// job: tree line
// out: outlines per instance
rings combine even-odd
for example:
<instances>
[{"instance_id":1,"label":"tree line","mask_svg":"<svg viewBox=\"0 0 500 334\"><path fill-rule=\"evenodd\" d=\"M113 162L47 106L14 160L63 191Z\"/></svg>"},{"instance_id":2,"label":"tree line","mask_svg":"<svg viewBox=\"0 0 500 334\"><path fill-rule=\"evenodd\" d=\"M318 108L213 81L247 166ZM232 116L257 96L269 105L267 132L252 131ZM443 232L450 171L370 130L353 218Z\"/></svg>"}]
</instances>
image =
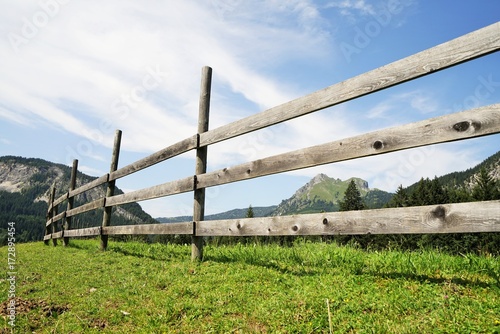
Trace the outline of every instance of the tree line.
<instances>
[{"instance_id":1,"label":"tree line","mask_svg":"<svg viewBox=\"0 0 500 334\"><path fill-rule=\"evenodd\" d=\"M477 253L500 254L500 233L469 233L457 234L424 234L337 236L327 238L342 244L353 244L362 248L375 249L396 248L406 250L415 250L425 248L437 249L455 254L472 252ZM423 178L416 184L406 188L400 185L391 200L386 204L386 208L404 207L467 202L496 200L500 199L500 185L483 166L475 179L474 185L470 188L463 183L459 186L450 185L444 186L437 177L433 179ZM344 195L344 200L340 202L340 211L360 210L367 209L354 182L350 183Z\"/></svg>"}]
</instances>

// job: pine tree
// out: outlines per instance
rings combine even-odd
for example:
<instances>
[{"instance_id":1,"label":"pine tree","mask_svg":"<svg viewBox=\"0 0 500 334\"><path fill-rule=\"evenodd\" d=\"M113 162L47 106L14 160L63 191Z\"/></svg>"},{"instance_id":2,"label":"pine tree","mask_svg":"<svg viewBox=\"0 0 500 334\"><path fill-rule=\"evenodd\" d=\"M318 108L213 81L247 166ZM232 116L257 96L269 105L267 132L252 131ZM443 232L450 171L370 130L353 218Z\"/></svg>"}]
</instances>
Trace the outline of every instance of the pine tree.
<instances>
[{"instance_id":1,"label":"pine tree","mask_svg":"<svg viewBox=\"0 0 500 334\"><path fill-rule=\"evenodd\" d=\"M395 194L388 204L387 206L390 207L405 207L409 206L410 199L407 191L401 184L397 189Z\"/></svg>"},{"instance_id":2,"label":"pine tree","mask_svg":"<svg viewBox=\"0 0 500 334\"><path fill-rule=\"evenodd\" d=\"M254 214L253 209L251 204L248 209L246 214L246 218L254 218Z\"/></svg>"},{"instance_id":3,"label":"pine tree","mask_svg":"<svg viewBox=\"0 0 500 334\"><path fill-rule=\"evenodd\" d=\"M359 191L356 186L354 180L351 180L344 194L344 200L339 202L340 210L341 211L362 210L366 207L362 199Z\"/></svg>"},{"instance_id":4,"label":"pine tree","mask_svg":"<svg viewBox=\"0 0 500 334\"><path fill-rule=\"evenodd\" d=\"M474 200L481 201L492 200L500 198L500 191L499 193L497 182L488 174L487 170L483 167L480 172L476 179L477 183L472 192L472 196Z\"/></svg>"}]
</instances>

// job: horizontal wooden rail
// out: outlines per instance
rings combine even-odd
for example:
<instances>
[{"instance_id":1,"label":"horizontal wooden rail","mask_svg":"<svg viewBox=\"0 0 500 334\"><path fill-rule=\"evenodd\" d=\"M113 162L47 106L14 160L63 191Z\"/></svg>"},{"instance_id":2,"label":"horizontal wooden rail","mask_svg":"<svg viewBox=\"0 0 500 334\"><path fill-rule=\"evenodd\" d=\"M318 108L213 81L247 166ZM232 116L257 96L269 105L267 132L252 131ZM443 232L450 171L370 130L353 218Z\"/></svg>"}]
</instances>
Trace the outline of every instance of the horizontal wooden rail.
<instances>
[{"instance_id":1,"label":"horizontal wooden rail","mask_svg":"<svg viewBox=\"0 0 500 334\"><path fill-rule=\"evenodd\" d=\"M93 210L95 209L104 207L105 202L105 198L102 198L83 205L70 210L66 211L67 215L65 216L69 217L82 213Z\"/></svg>"},{"instance_id":2,"label":"horizontal wooden rail","mask_svg":"<svg viewBox=\"0 0 500 334\"><path fill-rule=\"evenodd\" d=\"M483 136L500 132L500 104L495 104L458 113L446 115L414 123L382 130L290 152L245 163L200 175L193 176L124 194L106 198L105 205L107 207L157 198L192 191L198 188L204 188L298 169L385 153L428 145ZM103 206L102 202L95 201L86 205L68 211L68 217Z\"/></svg>"},{"instance_id":3,"label":"horizontal wooden rail","mask_svg":"<svg viewBox=\"0 0 500 334\"><path fill-rule=\"evenodd\" d=\"M53 202L51 207L48 209L51 209L57 206L63 202L68 199L68 192L66 192Z\"/></svg>"},{"instance_id":4,"label":"horizontal wooden rail","mask_svg":"<svg viewBox=\"0 0 500 334\"><path fill-rule=\"evenodd\" d=\"M49 226L55 222L60 220L66 218L68 212L64 211L51 218L46 222L46 226Z\"/></svg>"},{"instance_id":5,"label":"horizontal wooden rail","mask_svg":"<svg viewBox=\"0 0 500 334\"><path fill-rule=\"evenodd\" d=\"M119 205L127 203L134 202L162 197L186 192L193 191L194 187L194 183L195 177L191 176L183 179L178 180L139 190L128 193L107 198L106 202L106 206L112 206Z\"/></svg>"},{"instance_id":6,"label":"horizontal wooden rail","mask_svg":"<svg viewBox=\"0 0 500 334\"><path fill-rule=\"evenodd\" d=\"M104 184L108 182L109 176L109 174L106 174L74 190L70 191L68 197L70 197L70 198L89 190Z\"/></svg>"},{"instance_id":7,"label":"horizontal wooden rail","mask_svg":"<svg viewBox=\"0 0 500 334\"><path fill-rule=\"evenodd\" d=\"M414 234L449 233L500 232L500 200L495 201L434 205L426 206L340 212L269 217L196 222L195 234L199 236L260 236L299 235L345 235L368 234Z\"/></svg>"},{"instance_id":8,"label":"horizontal wooden rail","mask_svg":"<svg viewBox=\"0 0 500 334\"><path fill-rule=\"evenodd\" d=\"M500 21L491 25L400 60L344 81L262 112L220 127L205 133L200 134L200 146L205 146L273 125L316 111L329 107L369 94L457 65L500 50Z\"/></svg>"},{"instance_id":9,"label":"horizontal wooden rail","mask_svg":"<svg viewBox=\"0 0 500 334\"><path fill-rule=\"evenodd\" d=\"M125 176L136 172L143 169L154 165L158 163L187 152L196 148L198 144L198 137L195 135L163 149L151 155L126 166L121 168L110 174L110 181L112 181Z\"/></svg>"},{"instance_id":10,"label":"horizontal wooden rail","mask_svg":"<svg viewBox=\"0 0 500 334\"><path fill-rule=\"evenodd\" d=\"M211 172L197 176L197 188L204 188L278 173L336 162L397 151L416 147L477 137L500 132L500 104L492 105L409 124L382 130L345 139L277 155Z\"/></svg>"},{"instance_id":11,"label":"horizontal wooden rail","mask_svg":"<svg viewBox=\"0 0 500 334\"><path fill-rule=\"evenodd\" d=\"M64 237L81 237L96 236L101 234L101 227L92 227L88 228L70 230L65 230L64 233Z\"/></svg>"},{"instance_id":12,"label":"horizontal wooden rail","mask_svg":"<svg viewBox=\"0 0 500 334\"><path fill-rule=\"evenodd\" d=\"M59 232L52 233L52 239L58 239L63 237L63 231L59 231Z\"/></svg>"},{"instance_id":13,"label":"horizontal wooden rail","mask_svg":"<svg viewBox=\"0 0 500 334\"><path fill-rule=\"evenodd\" d=\"M127 225L117 226L110 226L102 228L102 234L107 235L147 235L152 234L156 235L163 234L184 234L189 235L193 234L194 228L192 220L191 222L178 223L158 224Z\"/></svg>"}]
</instances>

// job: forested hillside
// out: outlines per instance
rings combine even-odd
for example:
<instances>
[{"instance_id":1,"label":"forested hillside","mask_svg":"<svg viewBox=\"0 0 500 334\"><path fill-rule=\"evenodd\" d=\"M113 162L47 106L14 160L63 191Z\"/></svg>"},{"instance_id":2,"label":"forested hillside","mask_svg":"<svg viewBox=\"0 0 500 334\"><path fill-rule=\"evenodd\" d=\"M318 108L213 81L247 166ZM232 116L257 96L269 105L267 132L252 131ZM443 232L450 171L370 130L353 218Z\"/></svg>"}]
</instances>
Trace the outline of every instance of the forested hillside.
<instances>
[{"instance_id":1,"label":"forested hillside","mask_svg":"<svg viewBox=\"0 0 500 334\"><path fill-rule=\"evenodd\" d=\"M44 232L50 187L55 183L56 187L56 198L68 191L71 168L61 164L57 164L40 159L26 158L10 156L0 157L0 242L5 244L8 222L14 222L16 229L16 241L21 242L42 240ZM124 205L114 209L112 218L113 224L120 225L151 223L156 222L153 218L141 209L140 205L134 203ZM73 222L73 227L82 227L99 226L102 221L103 209L76 216ZM76 197L75 204L76 206L103 196L105 192L104 186L94 189ZM77 186L88 183L96 178L79 172L77 176ZM120 189L116 189L115 194L123 193Z\"/></svg>"}]
</instances>

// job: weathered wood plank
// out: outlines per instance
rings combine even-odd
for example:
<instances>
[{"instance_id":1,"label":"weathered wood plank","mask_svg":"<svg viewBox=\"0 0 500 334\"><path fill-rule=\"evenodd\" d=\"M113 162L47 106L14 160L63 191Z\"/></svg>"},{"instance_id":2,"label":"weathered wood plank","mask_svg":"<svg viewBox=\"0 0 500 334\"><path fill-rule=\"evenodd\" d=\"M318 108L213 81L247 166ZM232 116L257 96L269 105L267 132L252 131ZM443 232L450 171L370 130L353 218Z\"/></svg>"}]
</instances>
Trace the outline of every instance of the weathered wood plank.
<instances>
[{"instance_id":1,"label":"weathered wood plank","mask_svg":"<svg viewBox=\"0 0 500 334\"><path fill-rule=\"evenodd\" d=\"M196 148L197 146L197 136L195 135L154 153L149 156L135 162L119 169L114 172L110 173L110 177L109 180L112 181L156 164Z\"/></svg>"},{"instance_id":2,"label":"weathered wood plank","mask_svg":"<svg viewBox=\"0 0 500 334\"><path fill-rule=\"evenodd\" d=\"M415 79L500 50L500 21L491 25L408 57L344 81L262 112L220 127L200 135L200 145L204 146L218 142L282 122L316 111L329 107Z\"/></svg>"},{"instance_id":3,"label":"weathered wood plank","mask_svg":"<svg viewBox=\"0 0 500 334\"><path fill-rule=\"evenodd\" d=\"M118 169L118 165L120 152L122 132L121 130L116 130L110 167L110 173L114 172ZM112 206L107 206L109 207L104 207L103 217L101 226L103 227L111 225ZM106 198L114 196L115 189L115 185L116 181L112 180L107 183ZM108 241L108 236L101 234L100 239L100 250L104 251L107 247Z\"/></svg>"},{"instance_id":4,"label":"weathered wood plank","mask_svg":"<svg viewBox=\"0 0 500 334\"><path fill-rule=\"evenodd\" d=\"M81 186L78 188L74 190L69 191L69 193L68 197L72 198L73 197L84 192L99 186L108 182L109 173L104 175L86 184Z\"/></svg>"},{"instance_id":5,"label":"weathered wood plank","mask_svg":"<svg viewBox=\"0 0 500 334\"><path fill-rule=\"evenodd\" d=\"M203 174L197 176L197 187L202 188L289 171L304 168L369 156L387 153L427 145L477 137L500 132L500 103L454 114L446 115L414 123L382 130L345 139L277 155Z\"/></svg>"},{"instance_id":6,"label":"weathered wood plank","mask_svg":"<svg viewBox=\"0 0 500 334\"><path fill-rule=\"evenodd\" d=\"M102 198L92 202L82 205L71 210L66 211L66 216L69 217L99 208L100 208L104 207L105 199L106 198Z\"/></svg>"},{"instance_id":7,"label":"weathered wood plank","mask_svg":"<svg viewBox=\"0 0 500 334\"><path fill-rule=\"evenodd\" d=\"M159 234L184 234L189 235L193 234L193 221L189 222L179 223L157 224L126 225L120 226L113 226L103 227L102 234L105 235L136 235Z\"/></svg>"},{"instance_id":8,"label":"weathered wood plank","mask_svg":"<svg viewBox=\"0 0 500 334\"><path fill-rule=\"evenodd\" d=\"M53 202L51 207L49 207L49 210L57 206L63 202L67 199L68 199L68 192L66 192Z\"/></svg>"},{"instance_id":9,"label":"weathered wood plank","mask_svg":"<svg viewBox=\"0 0 500 334\"><path fill-rule=\"evenodd\" d=\"M52 238L52 234L48 234L44 235L44 236L43 240L46 241L50 240Z\"/></svg>"},{"instance_id":10,"label":"weathered wood plank","mask_svg":"<svg viewBox=\"0 0 500 334\"><path fill-rule=\"evenodd\" d=\"M53 217L52 220L54 222L56 222L60 220L65 218L66 216L66 211L64 211L59 214Z\"/></svg>"},{"instance_id":11,"label":"weathered wood plank","mask_svg":"<svg viewBox=\"0 0 500 334\"><path fill-rule=\"evenodd\" d=\"M92 227L88 228L67 230L64 231L64 237L79 237L96 236L101 234L101 227Z\"/></svg>"},{"instance_id":12,"label":"weathered wood plank","mask_svg":"<svg viewBox=\"0 0 500 334\"><path fill-rule=\"evenodd\" d=\"M46 226L49 226L55 222L59 221L60 220L66 218L67 211L64 211L59 214L58 214L50 219L46 222Z\"/></svg>"},{"instance_id":13,"label":"weathered wood plank","mask_svg":"<svg viewBox=\"0 0 500 334\"><path fill-rule=\"evenodd\" d=\"M204 133L208 131L209 127L210 101L211 93L212 71L211 67L204 67L202 70L199 105L198 128L198 134ZM205 188L194 189L193 218L195 220L204 220L205 204ZM207 167L207 146L197 147L196 154L195 175L203 174L206 173ZM201 261L203 257L203 238L193 234L191 243L192 247L192 252L191 259L194 261Z\"/></svg>"},{"instance_id":14,"label":"weathered wood plank","mask_svg":"<svg viewBox=\"0 0 500 334\"><path fill-rule=\"evenodd\" d=\"M174 181L143 189L120 195L113 196L106 199L106 207L141 201L161 197L182 193L194 190L194 176Z\"/></svg>"},{"instance_id":15,"label":"weathered wood plank","mask_svg":"<svg viewBox=\"0 0 500 334\"><path fill-rule=\"evenodd\" d=\"M63 237L63 231L59 231L59 232L52 233L52 239L59 239Z\"/></svg>"},{"instance_id":16,"label":"weathered wood plank","mask_svg":"<svg viewBox=\"0 0 500 334\"><path fill-rule=\"evenodd\" d=\"M68 196L69 196L69 192L75 189L76 185L76 180L78 169L78 160L74 158L73 162L71 174L70 179L70 183L68 192ZM68 230L71 228L72 218L70 217L65 217L64 228L63 226L64 231ZM65 210L69 210L73 209L74 205L74 197L70 197L68 198L67 209ZM69 239L65 237L63 239L63 246L67 247L69 244Z\"/></svg>"},{"instance_id":17,"label":"weathered wood plank","mask_svg":"<svg viewBox=\"0 0 500 334\"><path fill-rule=\"evenodd\" d=\"M270 217L196 222L196 234L202 236L258 236L301 235L346 235L369 234L398 234L461 233L492 232L500 232L500 200L493 201L455 204L432 205L428 206L339 212Z\"/></svg>"},{"instance_id":18,"label":"weathered wood plank","mask_svg":"<svg viewBox=\"0 0 500 334\"><path fill-rule=\"evenodd\" d=\"M55 195L56 188L54 182L50 189L49 198L49 203L48 201L49 206L47 211L46 218L47 219L46 224L44 235L48 235L51 233L51 229L49 229L49 225L52 224L52 220L51 220L54 215L54 211L53 203ZM47 245L49 244L49 239L44 238L44 244ZM57 211L57 207L56 209L55 211Z\"/></svg>"}]
</instances>

